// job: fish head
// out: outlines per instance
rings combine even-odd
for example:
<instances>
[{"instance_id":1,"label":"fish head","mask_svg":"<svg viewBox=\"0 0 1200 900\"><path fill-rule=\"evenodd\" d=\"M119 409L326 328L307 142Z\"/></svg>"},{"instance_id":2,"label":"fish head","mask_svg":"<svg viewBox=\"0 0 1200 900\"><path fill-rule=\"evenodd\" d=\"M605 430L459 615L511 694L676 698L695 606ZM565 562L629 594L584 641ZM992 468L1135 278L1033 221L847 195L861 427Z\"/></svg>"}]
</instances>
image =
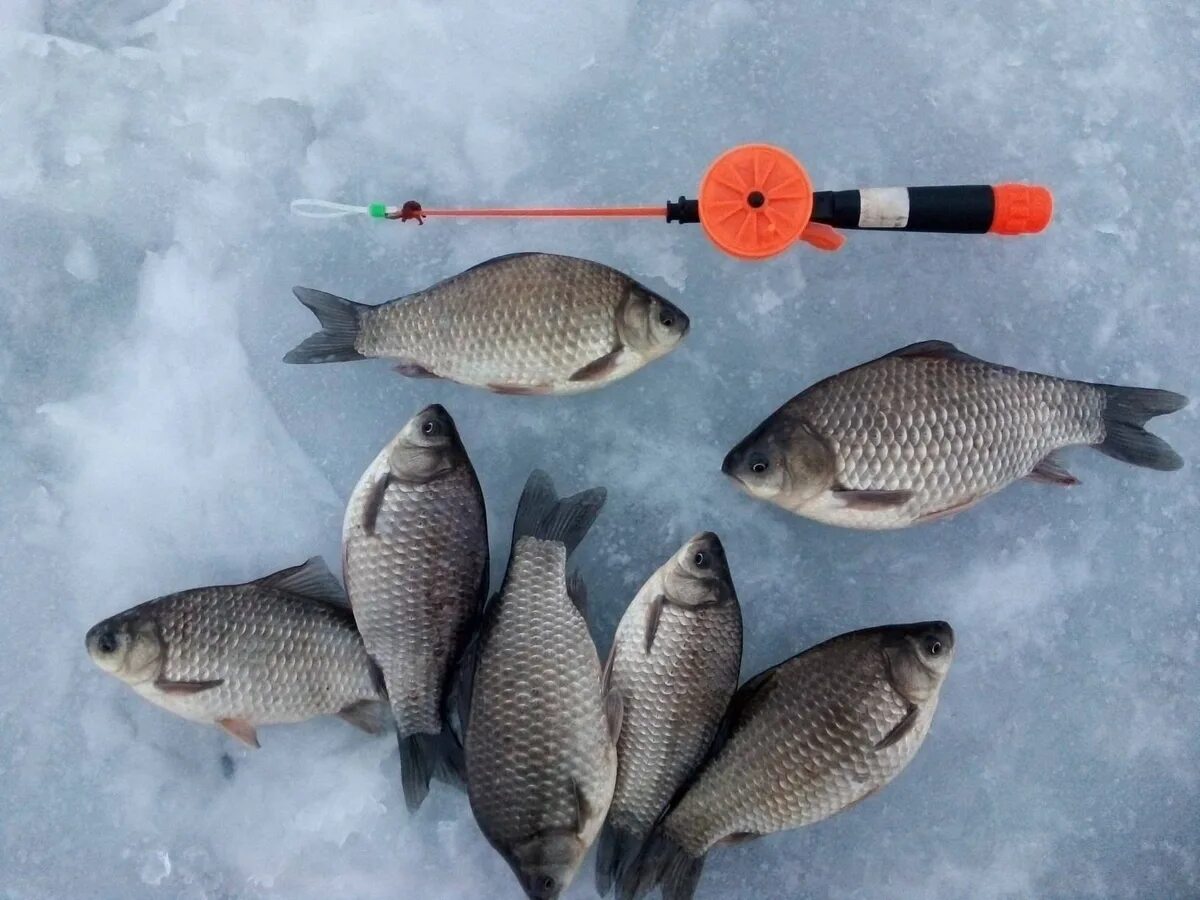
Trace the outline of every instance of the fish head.
<instances>
[{"instance_id":1,"label":"fish head","mask_svg":"<svg viewBox=\"0 0 1200 900\"><path fill-rule=\"evenodd\" d=\"M954 631L946 621L934 621L897 626L885 636L883 649L887 662L890 680L897 691L913 703L922 703L936 696L953 660L955 647Z\"/></svg>"},{"instance_id":2,"label":"fish head","mask_svg":"<svg viewBox=\"0 0 1200 900\"><path fill-rule=\"evenodd\" d=\"M556 900L573 880L588 848L578 835L567 829L553 829L541 832L515 846L509 856L509 862L529 900Z\"/></svg>"},{"instance_id":3,"label":"fish head","mask_svg":"<svg viewBox=\"0 0 1200 900\"><path fill-rule=\"evenodd\" d=\"M443 406L434 404L423 409L408 421L394 440L388 459L389 474L405 483L427 483L455 469L466 457L454 421Z\"/></svg>"},{"instance_id":4,"label":"fish head","mask_svg":"<svg viewBox=\"0 0 1200 900\"><path fill-rule=\"evenodd\" d=\"M156 623L149 616L124 613L100 622L88 631L85 640L87 650L94 663L103 670L130 684L139 684L156 678L160 671L164 650L162 639Z\"/></svg>"},{"instance_id":5,"label":"fish head","mask_svg":"<svg viewBox=\"0 0 1200 900\"><path fill-rule=\"evenodd\" d=\"M797 420L775 413L735 446L726 456L722 465L722 472L733 479L750 495L792 510L798 510L833 486L836 473L836 457L829 443L805 420Z\"/></svg>"},{"instance_id":6,"label":"fish head","mask_svg":"<svg viewBox=\"0 0 1200 900\"><path fill-rule=\"evenodd\" d=\"M618 311L617 330L621 344L646 359L661 357L672 350L683 339L690 327L690 320L683 311L666 299L633 281Z\"/></svg>"},{"instance_id":7,"label":"fish head","mask_svg":"<svg viewBox=\"0 0 1200 900\"><path fill-rule=\"evenodd\" d=\"M664 581L665 593L674 600L689 605L723 601L733 595L733 586L723 546L718 536L710 531L696 535L687 541L674 556L665 574Z\"/></svg>"}]
</instances>

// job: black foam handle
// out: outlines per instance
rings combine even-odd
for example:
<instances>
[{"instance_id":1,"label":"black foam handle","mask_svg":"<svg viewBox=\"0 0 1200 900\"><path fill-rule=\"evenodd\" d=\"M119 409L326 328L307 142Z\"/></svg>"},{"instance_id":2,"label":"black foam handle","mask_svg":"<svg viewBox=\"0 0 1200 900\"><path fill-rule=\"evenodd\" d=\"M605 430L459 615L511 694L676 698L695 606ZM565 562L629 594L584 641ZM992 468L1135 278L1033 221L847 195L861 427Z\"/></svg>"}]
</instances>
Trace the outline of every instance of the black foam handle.
<instances>
[{"instance_id":1,"label":"black foam handle","mask_svg":"<svg viewBox=\"0 0 1200 900\"><path fill-rule=\"evenodd\" d=\"M920 232L961 233L986 233L991 228L995 211L995 198L992 185L963 185L959 186L928 186L878 190L815 191L811 221L829 225L841 229L872 230L898 230ZM901 190L907 194L907 204L891 202Z\"/></svg>"}]
</instances>

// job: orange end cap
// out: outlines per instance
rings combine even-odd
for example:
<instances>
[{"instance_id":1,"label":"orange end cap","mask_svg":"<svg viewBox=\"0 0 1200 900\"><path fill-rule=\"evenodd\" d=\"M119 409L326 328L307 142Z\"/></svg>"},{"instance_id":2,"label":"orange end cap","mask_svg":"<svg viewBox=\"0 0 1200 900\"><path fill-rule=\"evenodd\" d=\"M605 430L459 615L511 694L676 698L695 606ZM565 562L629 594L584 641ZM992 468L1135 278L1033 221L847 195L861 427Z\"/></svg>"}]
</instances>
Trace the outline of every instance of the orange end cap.
<instances>
[{"instance_id":1,"label":"orange end cap","mask_svg":"<svg viewBox=\"0 0 1200 900\"><path fill-rule=\"evenodd\" d=\"M1005 235L1035 234L1043 231L1051 221L1053 210L1053 198L1051 192L1043 186L1010 183L993 186L995 208L990 232Z\"/></svg>"},{"instance_id":2,"label":"orange end cap","mask_svg":"<svg viewBox=\"0 0 1200 900\"><path fill-rule=\"evenodd\" d=\"M763 144L737 146L719 156L711 165L701 181L698 196L700 222L709 239L721 250L737 258L748 260L764 259L783 252L800 238L811 217L813 201L812 185L806 172L796 159L780 148Z\"/></svg>"}]
</instances>

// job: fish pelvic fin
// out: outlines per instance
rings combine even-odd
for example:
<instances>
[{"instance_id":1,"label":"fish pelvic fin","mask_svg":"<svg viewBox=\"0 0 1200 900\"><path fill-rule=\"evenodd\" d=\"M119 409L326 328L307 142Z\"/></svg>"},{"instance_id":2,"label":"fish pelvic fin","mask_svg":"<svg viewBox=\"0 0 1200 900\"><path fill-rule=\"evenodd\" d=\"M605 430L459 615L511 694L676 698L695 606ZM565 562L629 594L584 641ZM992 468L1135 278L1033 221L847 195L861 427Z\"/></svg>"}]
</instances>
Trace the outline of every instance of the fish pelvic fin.
<instances>
[{"instance_id":1,"label":"fish pelvic fin","mask_svg":"<svg viewBox=\"0 0 1200 900\"><path fill-rule=\"evenodd\" d=\"M312 335L283 357L285 363L306 364L359 360L368 358L354 349L361 327L360 321L362 312L370 307L322 291L298 286L293 289L295 296L318 317L322 330Z\"/></svg>"},{"instance_id":2,"label":"fish pelvic fin","mask_svg":"<svg viewBox=\"0 0 1200 900\"><path fill-rule=\"evenodd\" d=\"M355 702L341 709L337 714L342 720L371 735L381 734L387 721L387 705L384 701L363 699Z\"/></svg>"},{"instance_id":3,"label":"fish pelvic fin","mask_svg":"<svg viewBox=\"0 0 1200 900\"><path fill-rule=\"evenodd\" d=\"M250 748L259 749L260 745L254 724L247 720L236 718L224 718L215 720L218 726Z\"/></svg>"},{"instance_id":4,"label":"fish pelvic fin","mask_svg":"<svg viewBox=\"0 0 1200 900\"><path fill-rule=\"evenodd\" d=\"M1182 395L1164 390L1096 384L1105 396L1105 404L1102 414L1105 435L1102 441L1094 446L1101 452L1111 457L1137 466L1172 472L1182 467L1183 461L1167 442L1148 432L1143 427L1149 419L1178 411L1187 405L1189 399Z\"/></svg>"}]
</instances>

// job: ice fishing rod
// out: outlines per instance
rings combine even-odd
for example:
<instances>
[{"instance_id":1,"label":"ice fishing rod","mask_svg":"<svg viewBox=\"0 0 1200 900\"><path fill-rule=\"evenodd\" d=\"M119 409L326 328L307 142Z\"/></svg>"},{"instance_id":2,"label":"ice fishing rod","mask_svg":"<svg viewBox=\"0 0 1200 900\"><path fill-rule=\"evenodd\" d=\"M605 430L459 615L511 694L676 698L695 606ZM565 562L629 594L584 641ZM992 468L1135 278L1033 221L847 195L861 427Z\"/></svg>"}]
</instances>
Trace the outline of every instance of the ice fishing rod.
<instances>
[{"instance_id":1,"label":"ice fishing rod","mask_svg":"<svg viewBox=\"0 0 1200 900\"><path fill-rule=\"evenodd\" d=\"M644 206L493 208L429 208L414 199L397 206L377 203L359 207L319 200L295 200L291 211L309 217L333 217L362 214L381 219L423 222L429 218L661 218L669 222L700 225L709 239L722 251L741 260L758 260L777 255L799 241L825 251L838 251L846 240L839 230L854 230L1016 235L1039 233L1048 226L1054 209L1051 192L1041 185L1015 184L870 188L836 191L814 191L806 170L791 154L773 145L751 144L731 148L713 162L701 180L697 198Z\"/></svg>"}]
</instances>

